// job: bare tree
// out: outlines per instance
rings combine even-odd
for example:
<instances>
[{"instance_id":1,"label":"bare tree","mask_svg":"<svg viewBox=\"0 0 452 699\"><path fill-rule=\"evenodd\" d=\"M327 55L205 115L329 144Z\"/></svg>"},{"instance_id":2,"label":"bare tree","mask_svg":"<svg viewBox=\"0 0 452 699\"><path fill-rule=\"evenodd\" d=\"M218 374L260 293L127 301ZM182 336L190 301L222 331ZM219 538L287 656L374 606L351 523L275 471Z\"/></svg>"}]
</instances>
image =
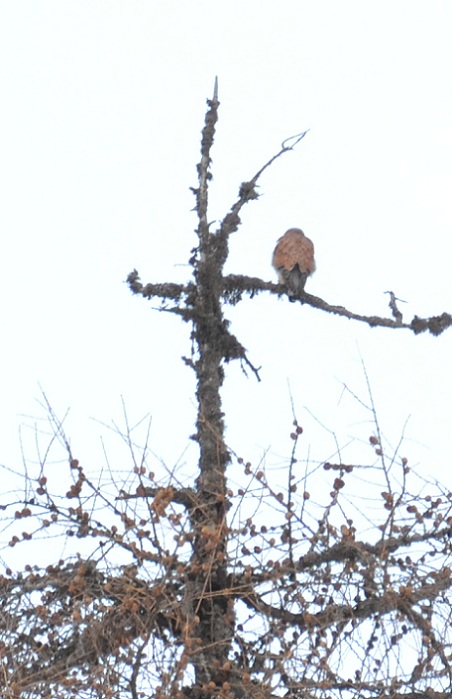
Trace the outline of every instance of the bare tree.
<instances>
[{"instance_id":1,"label":"bare tree","mask_svg":"<svg viewBox=\"0 0 452 699\"><path fill-rule=\"evenodd\" d=\"M451 697L451 494L414 476L399 449L388 452L372 405L375 427L360 466L331 461L313 465L301 475L295 467L302 430L295 417L291 427L285 489L273 481L271 475L236 456L225 440L221 395L225 363L238 360L246 372L259 379L259 373L224 315L225 306L238 303L244 294L286 294L285 287L256 278L223 274L230 235L239 229L241 207L257 198L256 185L265 168L301 142L304 132L282 144L281 150L250 179L240 185L238 198L214 232L210 230L208 208L211 156L219 105L217 89L206 112L196 190L197 244L189 259L193 277L185 284L142 284L135 270L127 277L131 291L146 298L161 298L160 309L180 316L191 328L192 354L183 361L195 372L197 412L195 440L199 447L198 476L189 487L178 483L176 476L156 477L147 464L146 442L140 451L130 428L123 435L130 449L135 483L116 489L94 481L73 454L61 421L46 404L52 432L49 447L61 445L67 456L71 484L61 493L47 470L48 450L40 459L36 473L29 467L21 494L5 493L2 508L11 548L62 535L67 541L67 556L41 568L29 562L19 574L9 570L0 578L0 685L4 699L19 697L179 698L186 699L269 697L380 697L389 698ZM404 322L394 293L390 292L391 317L362 316L301 291L297 302L375 326L438 334L451 325L450 314ZM361 478L374 480L376 491L370 518L358 497ZM227 467L233 460L243 468L243 486L235 493L227 482ZM308 483L321 472L329 485L321 495L312 499Z\"/></svg>"}]
</instances>

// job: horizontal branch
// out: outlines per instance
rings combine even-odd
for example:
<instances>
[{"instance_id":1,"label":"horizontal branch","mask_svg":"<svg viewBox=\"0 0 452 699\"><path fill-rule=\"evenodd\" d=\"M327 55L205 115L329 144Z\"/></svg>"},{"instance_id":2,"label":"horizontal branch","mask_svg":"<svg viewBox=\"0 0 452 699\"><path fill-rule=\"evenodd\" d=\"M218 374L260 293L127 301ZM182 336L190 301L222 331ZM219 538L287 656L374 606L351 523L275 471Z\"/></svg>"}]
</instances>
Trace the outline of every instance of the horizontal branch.
<instances>
[{"instance_id":1,"label":"horizontal branch","mask_svg":"<svg viewBox=\"0 0 452 699\"><path fill-rule=\"evenodd\" d=\"M186 285L167 282L163 283L149 283L145 285L141 282L138 271L134 269L128 276L126 281L133 294L141 295L146 298L152 298L156 297L176 300L180 300L183 296L188 294L194 290L194 285L190 283Z\"/></svg>"},{"instance_id":2,"label":"horizontal branch","mask_svg":"<svg viewBox=\"0 0 452 699\"><path fill-rule=\"evenodd\" d=\"M413 605L417 605L424 601L432 602L452 586L452 578L448 575L442 575L433 583L420 585L419 589L397 592L391 589L381 595L360 601L354 606L350 605L330 604L320 611L315 613L305 612L293 612L285 607L277 607L267 603L250 587L244 592L239 592L237 595L248 607L269 618L280 620L287 625L296 626L302 631L313 627L328 628L337 624L359 619L363 620L372 618L376 615L380 617L397 610L411 619L411 609Z\"/></svg>"},{"instance_id":3,"label":"horizontal branch","mask_svg":"<svg viewBox=\"0 0 452 699\"><path fill-rule=\"evenodd\" d=\"M452 315L444 312L440 315L427 318L413 317L409 323L403 323L402 315L396 304L395 295L391 291L389 306L394 317L383 317L375 315L370 316L356 313L338 305L332 305L319 297L303 292L298 299L291 296L291 300L331 313L353 320L366 323L371 327L385 327L393 329L406 329L418 334L428 331L433 335L438 336L452 325ZM191 306L191 302L196 289L194 283L178 284L169 282L143 285L136 269L127 276L127 282L132 293L141 295L146 298L152 298L156 297L178 301L184 300L185 308L173 307L167 310L180 315L187 319L191 316L192 311L187 307ZM223 278L223 297L226 302L235 306L246 292L252 298L262 291L268 291L279 296L286 295L288 291L284 285L267 282L257 277L251 277L231 274Z\"/></svg>"},{"instance_id":4,"label":"horizontal branch","mask_svg":"<svg viewBox=\"0 0 452 699\"><path fill-rule=\"evenodd\" d=\"M389 554L394 554L401 549L405 549L421 542L437 541L441 543L448 540L452 535L452 526L446 526L432 531L427 531L422 534L402 534L381 540L376 544L372 544L362 541L341 541L324 551L318 552L313 551L301 557L295 565L297 572L299 572L318 567L326 563L350 561L360 561L365 565L370 556L374 559L379 559L385 557ZM295 567L291 564L291 570Z\"/></svg>"},{"instance_id":5,"label":"horizontal branch","mask_svg":"<svg viewBox=\"0 0 452 699\"><path fill-rule=\"evenodd\" d=\"M172 488L169 497L169 502L182 505L187 509L191 509L199 505L199 498L192 488L185 487L180 489ZM163 490L169 491L167 489L163 489L160 487L147 487L140 485L136 489L136 493L128 493L123 490L120 491L120 495L115 499L120 500L126 500L144 498L157 498Z\"/></svg>"},{"instance_id":6,"label":"horizontal branch","mask_svg":"<svg viewBox=\"0 0 452 699\"><path fill-rule=\"evenodd\" d=\"M331 305L319 297L304 292L298 299L290 297L294 300L321 310L355 320L366 323L371 327L386 327L394 329L407 329L417 334L427 331L437 336L452 325L452 316L445 312L438 316L433 316L429 318L420 318L416 316L408 323L402 322L402 315L395 305L395 298L392 291L389 305L395 318L362 315L351 311L342 306ZM224 280L224 297L227 302L234 305L240 301L243 293L248 293L252 299L259 291L269 291L279 296L287 294L286 286L265 281L255 277L249 277L242 275L228 275Z\"/></svg>"}]
</instances>

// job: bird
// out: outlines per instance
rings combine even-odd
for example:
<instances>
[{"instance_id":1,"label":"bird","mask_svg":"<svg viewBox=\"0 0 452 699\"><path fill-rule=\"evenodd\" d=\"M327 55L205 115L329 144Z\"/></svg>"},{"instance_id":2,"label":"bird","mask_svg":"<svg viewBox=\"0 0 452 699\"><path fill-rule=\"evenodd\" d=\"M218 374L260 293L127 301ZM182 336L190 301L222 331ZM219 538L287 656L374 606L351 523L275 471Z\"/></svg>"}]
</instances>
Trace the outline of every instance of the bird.
<instances>
[{"instance_id":1,"label":"bird","mask_svg":"<svg viewBox=\"0 0 452 699\"><path fill-rule=\"evenodd\" d=\"M279 276L280 283L287 287L289 299L292 302L303 293L307 278L315 271L316 267L314 257L314 246L311 240L298 228L290 228L278 240L273 254L272 263Z\"/></svg>"}]
</instances>

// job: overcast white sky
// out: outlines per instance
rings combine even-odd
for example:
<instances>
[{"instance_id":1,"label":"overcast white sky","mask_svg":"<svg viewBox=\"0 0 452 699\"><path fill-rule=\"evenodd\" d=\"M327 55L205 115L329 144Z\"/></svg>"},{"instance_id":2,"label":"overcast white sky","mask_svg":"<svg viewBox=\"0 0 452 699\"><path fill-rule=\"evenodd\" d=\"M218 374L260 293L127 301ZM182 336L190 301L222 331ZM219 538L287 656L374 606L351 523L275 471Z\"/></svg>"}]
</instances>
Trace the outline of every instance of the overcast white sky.
<instances>
[{"instance_id":1,"label":"overcast white sky","mask_svg":"<svg viewBox=\"0 0 452 699\"><path fill-rule=\"evenodd\" d=\"M185 281L196 221L191 211L206 98L212 95L214 76L219 75L221 109L214 151L210 220L221 218L235 199L239 183L250 177L293 133L311 129L296 151L279 160L261 179L261 199L244 209L242 229L233 237L227 271L277 280L269 262L276 239L290 226L302 227L315 243L318 270L307 289L328 301L366 314L387 314L387 289L406 301L402 308L407 318L452 312L451 249L452 207L452 4L445 0L344 0L216 1L182 0L4 0L0 6L1 261L0 464L20 468L19 427L34 422L20 415L43 416L37 402L40 384L59 415L71 408L67 429L76 456L94 470L102 464L99 421L120 421L122 395L132 423L148 413L152 416L151 448L172 468L187 444L194 420L193 377L179 358L190 353L189 330L176 317L152 312L152 304L131 295L123 281L135 266L144 281ZM244 377L237 365L228 367L224 394L229 444L255 463L267 449L268 468L282 464L289 453L290 385L299 421L305 428L303 457L328 460L334 451L334 437L316 423L310 413L338 436L339 444L367 439L372 430L367 412L341 391L343 382L362 399L367 399L360 354L366 365L383 429L392 443L397 443L408 416L404 452L422 473L448 481L450 469L451 371L452 331L438 338L373 329L265 295L226 311L235 332L261 370L262 383ZM195 446L183 458L183 475L195 474Z\"/></svg>"}]
</instances>

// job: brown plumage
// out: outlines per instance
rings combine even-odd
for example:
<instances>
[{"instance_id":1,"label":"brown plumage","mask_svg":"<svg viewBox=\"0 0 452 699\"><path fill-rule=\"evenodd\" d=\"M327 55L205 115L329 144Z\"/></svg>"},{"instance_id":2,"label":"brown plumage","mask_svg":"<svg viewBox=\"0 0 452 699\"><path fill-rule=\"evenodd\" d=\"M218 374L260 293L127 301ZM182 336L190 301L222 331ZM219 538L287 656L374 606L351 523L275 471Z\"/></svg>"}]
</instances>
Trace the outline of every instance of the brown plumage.
<instances>
[{"instance_id":1,"label":"brown plumage","mask_svg":"<svg viewBox=\"0 0 452 699\"><path fill-rule=\"evenodd\" d=\"M280 283L287 287L289 297L295 296L296 297L303 293L307 278L315 271L316 267L314 257L314 246L311 240L305 236L302 230L297 228L291 228L279 239L275 248L272 261L274 267L279 275Z\"/></svg>"}]
</instances>

